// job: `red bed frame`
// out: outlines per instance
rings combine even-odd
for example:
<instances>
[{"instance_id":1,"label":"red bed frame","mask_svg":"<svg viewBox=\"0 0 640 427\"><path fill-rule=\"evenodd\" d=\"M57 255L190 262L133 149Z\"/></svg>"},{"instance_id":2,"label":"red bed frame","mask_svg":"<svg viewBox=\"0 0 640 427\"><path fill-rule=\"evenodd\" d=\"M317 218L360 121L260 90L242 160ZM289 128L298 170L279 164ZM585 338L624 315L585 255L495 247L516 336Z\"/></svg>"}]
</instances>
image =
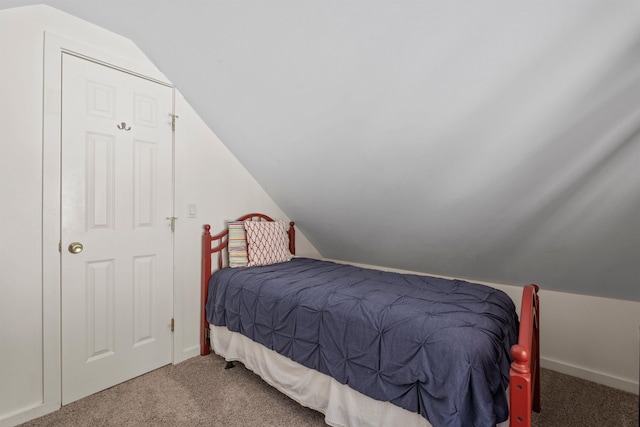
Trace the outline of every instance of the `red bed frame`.
<instances>
[{"instance_id":1,"label":"red bed frame","mask_svg":"<svg viewBox=\"0 0 640 427\"><path fill-rule=\"evenodd\" d=\"M518 344L512 345L511 354L513 360L510 370L510 427L531 427L531 411L540 412L539 329L539 308L538 285L530 284L523 287ZM205 309L208 293L208 285L212 272L212 257L217 254L217 269L223 268L224 262L223 253L228 244L228 228L215 235L210 234L210 225L205 224L202 240L202 266L200 343L202 356L210 354L209 325L206 319ZM259 213L250 213L240 217L236 221L274 221L269 216ZM295 255L295 233L294 222L290 222L288 231L290 252Z\"/></svg>"}]
</instances>

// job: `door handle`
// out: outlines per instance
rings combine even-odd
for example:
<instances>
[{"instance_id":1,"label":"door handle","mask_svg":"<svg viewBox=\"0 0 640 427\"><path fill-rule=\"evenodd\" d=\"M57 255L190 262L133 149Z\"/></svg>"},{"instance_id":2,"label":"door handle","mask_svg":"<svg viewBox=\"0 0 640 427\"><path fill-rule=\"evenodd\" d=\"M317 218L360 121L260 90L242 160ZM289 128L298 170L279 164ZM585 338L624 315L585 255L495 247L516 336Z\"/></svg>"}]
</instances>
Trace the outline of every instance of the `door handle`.
<instances>
[{"instance_id":1,"label":"door handle","mask_svg":"<svg viewBox=\"0 0 640 427\"><path fill-rule=\"evenodd\" d=\"M83 251L83 247L82 243L78 242L72 242L68 247L69 252L73 254L77 254Z\"/></svg>"}]
</instances>

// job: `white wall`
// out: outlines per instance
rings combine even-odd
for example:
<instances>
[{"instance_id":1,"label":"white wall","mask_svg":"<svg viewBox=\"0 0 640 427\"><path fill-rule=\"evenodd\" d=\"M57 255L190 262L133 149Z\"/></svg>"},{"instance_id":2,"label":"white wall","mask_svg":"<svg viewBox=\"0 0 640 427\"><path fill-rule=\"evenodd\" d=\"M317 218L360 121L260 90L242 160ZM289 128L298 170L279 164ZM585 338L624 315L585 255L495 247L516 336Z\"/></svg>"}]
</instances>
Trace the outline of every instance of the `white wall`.
<instances>
[{"instance_id":1,"label":"white wall","mask_svg":"<svg viewBox=\"0 0 640 427\"><path fill-rule=\"evenodd\" d=\"M2 131L0 163L0 214L1 267L0 311L0 426L11 426L60 408L60 254L58 250L60 231L59 154L60 50L64 48L164 81L165 77L129 40L51 8L43 6L0 10L0 127ZM261 211L274 217L286 219L283 213L201 120L177 90L175 108L179 118L175 135L175 215L179 218L174 238L174 315L176 322L174 337L174 364L198 354L200 298L200 238L203 223L210 222L214 231L224 226L224 221L251 211ZM298 233L299 254L318 255L302 234ZM197 203L198 217L187 219L187 203Z\"/></svg>"},{"instance_id":2,"label":"white wall","mask_svg":"<svg viewBox=\"0 0 640 427\"><path fill-rule=\"evenodd\" d=\"M42 324L42 215L41 211L42 161L41 113L42 83L42 37L29 36L22 22L13 20L10 13L0 13L0 121L2 154L0 158L0 295L0 420L5 414L42 404L43 391L41 385L43 372L42 361L43 344L40 328ZM11 373L16 365L22 366L25 374L18 378Z\"/></svg>"},{"instance_id":3,"label":"white wall","mask_svg":"<svg viewBox=\"0 0 640 427\"><path fill-rule=\"evenodd\" d=\"M542 290L540 294L541 302L541 333L542 365L547 368L638 394L639 388L640 338L640 302L595 297Z\"/></svg>"},{"instance_id":4,"label":"white wall","mask_svg":"<svg viewBox=\"0 0 640 427\"><path fill-rule=\"evenodd\" d=\"M175 354L175 361L178 362L199 354L199 309L200 293L201 239L204 223L210 223L212 234L222 230L226 221L250 212L262 212L279 219L286 219L285 215L193 110L182 96L176 91L176 113L180 116L177 122L175 155L176 187L175 214L178 218L175 236L175 308L176 328L182 332L175 337L175 344L179 350ZM299 229L296 234L297 255L320 257L319 253L311 246ZM191 203L197 204L197 218L188 218L187 205Z\"/></svg>"}]
</instances>

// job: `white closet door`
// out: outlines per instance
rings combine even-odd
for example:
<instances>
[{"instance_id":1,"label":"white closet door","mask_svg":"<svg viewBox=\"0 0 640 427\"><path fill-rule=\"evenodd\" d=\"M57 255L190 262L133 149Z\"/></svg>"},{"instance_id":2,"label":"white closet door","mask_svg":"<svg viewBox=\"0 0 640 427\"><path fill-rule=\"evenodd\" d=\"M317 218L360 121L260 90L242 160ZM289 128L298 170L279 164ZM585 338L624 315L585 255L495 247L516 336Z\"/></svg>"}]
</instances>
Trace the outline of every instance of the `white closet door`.
<instances>
[{"instance_id":1,"label":"white closet door","mask_svg":"<svg viewBox=\"0 0 640 427\"><path fill-rule=\"evenodd\" d=\"M170 118L174 98L170 87L68 54L63 54L62 83L62 231L61 235L62 307L62 402L66 404L167 364L171 362L172 335L170 325L172 314L172 231L168 217L172 216L172 175L173 151Z\"/></svg>"}]
</instances>

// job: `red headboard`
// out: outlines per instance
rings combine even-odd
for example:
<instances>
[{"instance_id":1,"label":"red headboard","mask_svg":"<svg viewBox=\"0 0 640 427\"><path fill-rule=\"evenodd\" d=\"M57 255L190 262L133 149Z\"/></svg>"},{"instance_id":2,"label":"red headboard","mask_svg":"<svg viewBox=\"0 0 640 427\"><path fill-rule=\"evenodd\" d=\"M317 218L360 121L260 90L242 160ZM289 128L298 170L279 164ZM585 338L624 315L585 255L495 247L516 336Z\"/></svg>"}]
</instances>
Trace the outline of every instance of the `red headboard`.
<instances>
[{"instance_id":1,"label":"red headboard","mask_svg":"<svg viewBox=\"0 0 640 427\"><path fill-rule=\"evenodd\" d=\"M214 235L210 235L210 224L205 224L202 242L202 257L201 306L201 355L209 354L210 351L208 339L208 322L206 321L205 308L208 295L208 283L211 276L213 267L212 258L217 252L217 265L218 269L223 268L224 262L224 254L228 244L228 228ZM274 221L271 217L260 213L251 213L239 217L236 221ZM289 249L292 255L295 255L295 233L294 222L290 221L287 233L289 238Z\"/></svg>"}]
</instances>

